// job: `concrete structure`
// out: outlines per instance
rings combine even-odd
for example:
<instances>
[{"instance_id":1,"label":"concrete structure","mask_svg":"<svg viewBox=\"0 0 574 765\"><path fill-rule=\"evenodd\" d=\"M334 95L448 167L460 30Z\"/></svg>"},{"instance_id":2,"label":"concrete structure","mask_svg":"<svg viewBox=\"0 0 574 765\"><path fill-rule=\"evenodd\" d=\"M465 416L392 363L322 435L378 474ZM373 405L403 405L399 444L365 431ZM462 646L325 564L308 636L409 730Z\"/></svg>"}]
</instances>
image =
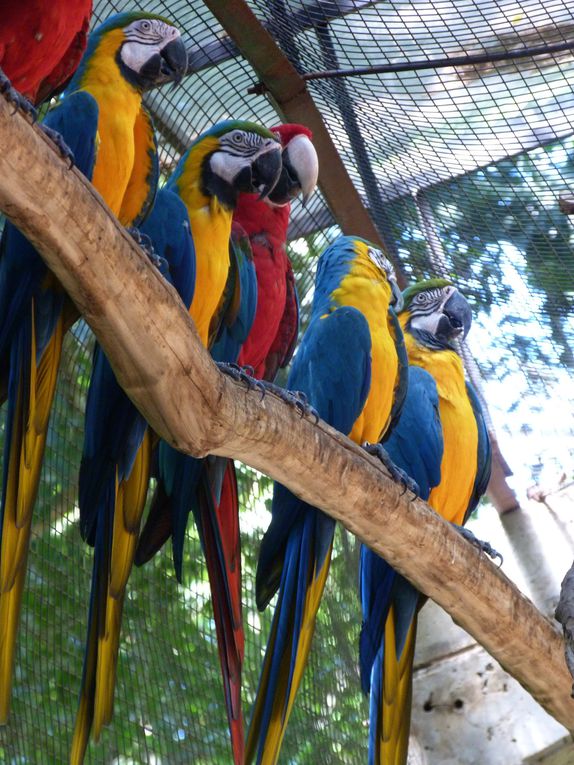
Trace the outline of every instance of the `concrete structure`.
<instances>
[{"instance_id":1,"label":"concrete structure","mask_svg":"<svg viewBox=\"0 0 574 765\"><path fill-rule=\"evenodd\" d=\"M412 735L408 765L574 765L574 745L566 729L545 713L526 691L515 681L441 609L431 602L421 612L415 666ZM546 615L553 618L562 579L574 560L574 495L559 492L548 497L545 503L530 501L522 509L499 517L491 506L483 506L469 525L478 537L489 541L504 557L503 569Z\"/></svg>"}]
</instances>

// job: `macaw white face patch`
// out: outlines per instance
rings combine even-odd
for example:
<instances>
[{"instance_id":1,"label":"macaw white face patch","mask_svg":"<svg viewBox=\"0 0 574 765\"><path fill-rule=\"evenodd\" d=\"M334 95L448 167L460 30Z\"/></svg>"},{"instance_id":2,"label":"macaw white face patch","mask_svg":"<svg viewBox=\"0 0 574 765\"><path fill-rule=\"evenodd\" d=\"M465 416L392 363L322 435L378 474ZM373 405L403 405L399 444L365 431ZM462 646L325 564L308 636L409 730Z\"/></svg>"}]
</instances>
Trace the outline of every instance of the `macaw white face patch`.
<instances>
[{"instance_id":1,"label":"macaw white face patch","mask_svg":"<svg viewBox=\"0 0 574 765\"><path fill-rule=\"evenodd\" d=\"M220 138L220 149L213 153L210 159L211 170L226 182L231 185L242 169L252 164L256 159L270 151L279 151L279 143L274 139L240 129L231 131Z\"/></svg>"},{"instance_id":2,"label":"macaw white face patch","mask_svg":"<svg viewBox=\"0 0 574 765\"><path fill-rule=\"evenodd\" d=\"M139 73L147 62L155 55L159 55L166 45L181 36L180 31L176 28L158 19L141 19L133 22L124 29L125 42L120 51L120 57L123 63L132 71Z\"/></svg>"},{"instance_id":3,"label":"macaw white face patch","mask_svg":"<svg viewBox=\"0 0 574 765\"><path fill-rule=\"evenodd\" d=\"M245 158L239 155L232 155L223 150L220 150L213 153L210 160L211 168L213 172L227 183L231 185L233 181L244 167L251 162Z\"/></svg>"},{"instance_id":4,"label":"macaw white face patch","mask_svg":"<svg viewBox=\"0 0 574 765\"><path fill-rule=\"evenodd\" d=\"M426 331L434 335L437 333L439 322L443 314L444 305L456 290L455 286L449 285L444 287L424 291L415 295L410 308L411 318L410 323L412 328L417 330Z\"/></svg>"},{"instance_id":5,"label":"macaw white face patch","mask_svg":"<svg viewBox=\"0 0 574 765\"><path fill-rule=\"evenodd\" d=\"M388 279L396 280L394 269L390 261L386 257L382 251L374 247L370 246L367 250L367 253L372 262L386 275Z\"/></svg>"}]
</instances>

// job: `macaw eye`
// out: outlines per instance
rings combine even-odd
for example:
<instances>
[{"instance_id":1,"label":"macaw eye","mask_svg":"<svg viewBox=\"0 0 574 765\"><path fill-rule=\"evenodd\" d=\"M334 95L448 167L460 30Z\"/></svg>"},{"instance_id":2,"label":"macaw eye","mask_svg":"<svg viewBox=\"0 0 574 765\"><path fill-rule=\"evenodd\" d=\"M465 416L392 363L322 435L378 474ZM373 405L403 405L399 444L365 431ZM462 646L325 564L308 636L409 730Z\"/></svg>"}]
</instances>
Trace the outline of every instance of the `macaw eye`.
<instances>
[{"instance_id":1,"label":"macaw eye","mask_svg":"<svg viewBox=\"0 0 574 765\"><path fill-rule=\"evenodd\" d=\"M237 144L241 144L243 139L242 135L239 133L235 133L233 136L233 141Z\"/></svg>"},{"instance_id":2,"label":"macaw eye","mask_svg":"<svg viewBox=\"0 0 574 765\"><path fill-rule=\"evenodd\" d=\"M418 293L415 298L416 302L423 303L427 301L427 297L426 293Z\"/></svg>"},{"instance_id":3,"label":"macaw eye","mask_svg":"<svg viewBox=\"0 0 574 765\"><path fill-rule=\"evenodd\" d=\"M379 268L384 271L387 276L394 277L394 270L392 265L380 250L372 247L369 247L367 251L368 255L375 265Z\"/></svg>"},{"instance_id":4,"label":"macaw eye","mask_svg":"<svg viewBox=\"0 0 574 765\"><path fill-rule=\"evenodd\" d=\"M151 23L148 21L142 21L141 26L142 31L149 31L151 28Z\"/></svg>"}]
</instances>

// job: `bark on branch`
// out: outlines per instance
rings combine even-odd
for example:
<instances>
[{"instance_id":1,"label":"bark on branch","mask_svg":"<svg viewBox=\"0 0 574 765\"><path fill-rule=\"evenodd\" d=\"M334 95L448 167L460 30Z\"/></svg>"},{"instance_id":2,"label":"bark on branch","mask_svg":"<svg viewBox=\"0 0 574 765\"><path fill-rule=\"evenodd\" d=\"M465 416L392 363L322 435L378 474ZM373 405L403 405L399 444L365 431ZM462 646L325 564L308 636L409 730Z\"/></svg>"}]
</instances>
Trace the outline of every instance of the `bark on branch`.
<instances>
[{"instance_id":1,"label":"bark on branch","mask_svg":"<svg viewBox=\"0 0 574 765\"><path fill-rule=\"evenodd\" d=\"M304 418L271 394L263 398L220 374L201 344L191 320L173 291L111 215L99 195L48 146L44 136L0 96L0 207L32 240L94 330L125 390L161 437L183 451L199 456L211 453L237 458L282 482L299 495L337 519L443 607L501 663L559 722L574 729L574 708L560 634L492 563L467 543L421 501L409 502L378 462L329 426Z\"/></svg>"}]
</instances>

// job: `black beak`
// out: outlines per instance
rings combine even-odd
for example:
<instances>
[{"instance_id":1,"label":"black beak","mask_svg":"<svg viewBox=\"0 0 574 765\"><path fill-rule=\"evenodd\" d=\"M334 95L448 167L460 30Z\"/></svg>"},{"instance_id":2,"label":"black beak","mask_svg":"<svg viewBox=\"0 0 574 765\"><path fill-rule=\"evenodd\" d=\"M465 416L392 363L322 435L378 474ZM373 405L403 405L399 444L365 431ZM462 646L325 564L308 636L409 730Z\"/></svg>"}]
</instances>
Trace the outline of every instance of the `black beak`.
<instances>
[{"instance_id":1,"label":"black beak","mask_svg":"<svg viewBox=\"0 0 574 765\"><path fill-rule=\"evenodd\" d=\"M145 64L140 71L138 77L143 83L144 89L150 89L169 82L179 83L186 72L187 68L187 53L185 45L179 36L166 44L160 52L153 55Z\"/></svg>"},{"instance_id":2,"label":"black beak","mask_svg":"<svg viewBox=\"0 0 574 765\"><path fill-rule=\"evenodd\" d=\"M462 294L455 290L443 307L443 314L440 319L436 334L441 335L447 339L450 340L462 335L462 340L466 337L471 326L472 320L472 312L469 304Z\"/></svg>"},{"instance_id":3,"label":"black beak","mask_svg":"<svg viewBox=\"0 0 574 765\"><path fill-rule=\"evenodd\" d=\"M301 190L301 185L298 176L291 163L289 157L288 149L286 147L282 152L282 164L280 176L276 184L268 196L269 200L275 204L280 205L286 204L296 198Z\"/></svg>"},{"instance_id":4,"label":"black beak","mask_svg":"<svg viewBox=\"0 0 574 765\"><path fill-rule=\"evenodd\" d=\"M278 143L276 148L274 147L258 157L251 165L251 188L244 190L259 193L259 198L262 199L266 197L274 187L280 176L282 167L281 148Z\"/></svg>"},{"instance_id":5,"label":"black beak","mask_svg":"<svg viewBox=\"0 0 574 765\"><path fill-rule=\"evenodd\" d=\"M162 50L160 54L162 60L161 73L166 77L166 81L172 81L178 84L187 70L187 51L184 43L182 39L178 37L167 44Z\"/></svg>"}]
</instances>

